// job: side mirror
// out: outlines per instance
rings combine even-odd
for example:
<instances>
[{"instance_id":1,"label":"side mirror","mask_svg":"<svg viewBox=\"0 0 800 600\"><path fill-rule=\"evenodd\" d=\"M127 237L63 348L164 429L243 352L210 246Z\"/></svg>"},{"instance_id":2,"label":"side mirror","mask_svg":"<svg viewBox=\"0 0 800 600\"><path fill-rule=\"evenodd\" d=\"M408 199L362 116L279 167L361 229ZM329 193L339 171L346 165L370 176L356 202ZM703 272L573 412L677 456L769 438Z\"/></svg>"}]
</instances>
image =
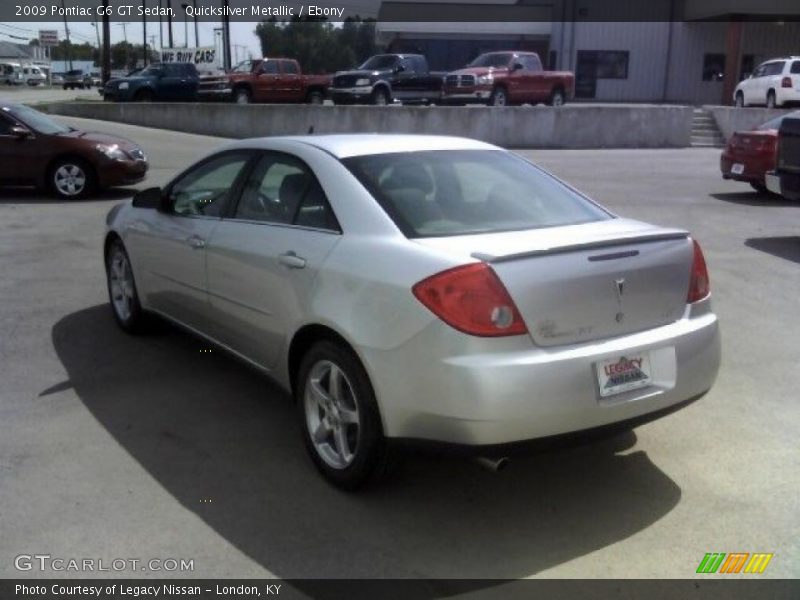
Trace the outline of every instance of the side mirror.
<instances>
[{"instance_id":1,"label":"side mirror","mask_svg":"<svg viewBox=\"0 0 800 600\"><path fill-rule=\"evenodd\" d=\"M521 64L522 63L516 62L512 64L512 71L522 70L523 69L523 65Z\"/></svg>"},{"instance_id":2,"label":"side mirror","mask_svg":"<svg viewBox=\"0 0 800 600\"><path fill-rule=\"evenodd\" d=\"M34 137L31 131L25 127L19 126L12 126L10 132L11 135L20 140L28 139Z\"/></svg>"},{"instance_id":3,"label":"side mirror","mask_svg":"<svg viewBox=\"0 0 800 600\"><path fill-rule=\"evenodd\" d=\"M166 213L168 207L166 198L162 193L161 187L152 187L137 192L133 197L132 202L132 206L139 208L155 209Z\"/></svg>"},{"instance_id":4,"label":"side mirror","mask_svg":"<svg viewBox=\"0 0 800 600\"><path fill-rule=\"evenodd\" d=\"M399 73L405 71L405 67L403 65L399 64L393 68L394 73Z\"/></svg>"}]
</instances>

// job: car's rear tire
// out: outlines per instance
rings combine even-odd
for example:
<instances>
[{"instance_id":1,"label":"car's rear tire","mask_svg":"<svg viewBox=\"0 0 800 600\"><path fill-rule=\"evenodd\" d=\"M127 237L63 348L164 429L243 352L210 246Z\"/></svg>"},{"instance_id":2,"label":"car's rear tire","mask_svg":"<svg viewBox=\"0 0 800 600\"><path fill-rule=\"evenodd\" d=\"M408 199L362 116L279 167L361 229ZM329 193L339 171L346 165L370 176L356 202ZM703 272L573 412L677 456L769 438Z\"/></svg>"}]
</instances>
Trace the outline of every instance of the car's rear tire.
<instances>
[{"instance_id":1,"label":"car's rear tire","mask_svg":"<svg viewBox=\"0 0 800 600\"><path fill-rule=\"evenodd\" d=\"M324 102L324 94L319 90L311 90L307 95L307 103L314 105L322 105Z\"/></svg>"},{"instance_id":2,"label":"car's rear tire","mask_svg":"<svg viewBox=\"0 0 800 600\"><path fill-rule=\"evenodd\" d=\"M774 91L770 90L767 94L766 101L766 107L769 108L776 108L776 96Z\"/></svg>"},{"instance_id":3,"label":"car's rear tire","mask_svg":"<svg viewBox=\"0 0 800 600\"><path fill-rule=\"evenodd\" d=\"M389 461L389 453L374 392L366 371L356 355L343 344L325 340L312 345L302 359L294 387L296 404L301 423L305 445L313 462L322 475L335 486L348 490L354 490L385 475Z\"/></svg>"},{"instance_id":4,"label":"car's rear tire","mask_svg":"<svg viewBox=\"0 0 800 600\"><path fill-rule=\"evenodd\" d=\"M235 89L233 93L233 99L236 104L251 104L251 95L250 90L244 87L240 87Z\"/></svg>"},{"instance_id":5,"label":"car's rear tire","mask_svg":"<svg viewBox=\"0 0 800 600\"><path fill-rule=\"evenodd\" d=\"M96 175L93 167L84 160L69 157L57 160L50 168L47 175L48 187L53 194L59 198L66 200L75 200L84 198L91 194L96 188Z\"/></svg>"},{"instance_id":6,"label":"car's rear tire","mask_svg":"<svg viewBox=\"0 0 800 600\"><path fill-rule=\"evenodd\" d=\"M371 101L373 105L385 106L391 103L391 98L389 93L387 89L381 86L375 89L372 94Z\"/></svg>"},{"instance_id":7,"label":"car's rear tire","mask_svg":"<svg viewBox=\"0 0 800 600\"><path fill-rule=\"evenodd\" d=\"M493 90L489 99L489 106L506 106L509 104L507 91L504 87L498 86Z\"/></svg>"},{"instance_id":8,"label":"car's rear tire","mask_svg":"<svg viewBox=\"0 0 800 600\"><path fill-rule=\"evenodd\" d=\"M555 88L552 92L548 101L548 104L555 107L559 107L564 105L566 101L564 90L559 88Z\"/></svg>"},{"instance_id":9,"label":"car's rear tire","mask_svg":"<svg viewBox=\"0 0 800 600\"><path fill-rule=\"evenodd\" d=\"M141 333L145 327L145 314L140 304L129 257L121 240L117 239L111 243L106 256L106 269L109 300L113 315L120 328L129 333Z\"/></svg>"},{"instance_id":10,"label":"car's rear tire","mask_svg":"<svg viewBox=\"0 0 800 600\"><path fill-rule=\"evenodd\" d=\"M743 92L740 91L736 93L734 103L736 107L744 107L744 99Z\"/></svg>"}]
</instances>

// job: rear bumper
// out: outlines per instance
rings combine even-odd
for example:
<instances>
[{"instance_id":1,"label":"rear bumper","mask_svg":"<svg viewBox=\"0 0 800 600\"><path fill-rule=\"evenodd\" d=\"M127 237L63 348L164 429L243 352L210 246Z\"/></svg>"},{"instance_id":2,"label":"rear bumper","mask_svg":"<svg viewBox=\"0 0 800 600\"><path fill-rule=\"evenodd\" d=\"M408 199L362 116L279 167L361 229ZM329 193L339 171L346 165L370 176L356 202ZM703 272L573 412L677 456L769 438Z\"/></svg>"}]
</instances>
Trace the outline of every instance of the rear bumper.
<instances>
[{"instance_id":1,"label":"rear bumper","mask_svg":"<svg viewBox=\"0 0 800 600\"><path fill-rule=\"evenodd\" d=\"M747 158L739 157L727 153L723 153L720 158L720 168L723 179L730 179L738 181L749 182L764 184L765 178L765 173L768 167L766 166L770 161L769 159ZM732 169L735 164L743 164L743 171L735 174Z\"/></svg>"},{"instance_id":2,"label":"rear bumper","mask_svg":"<svg viewBox=\"0 0 800 600\"><path fill-rule=\"evenodd\" d=\"M690 306L681 320L652 330L594 342L550 348L535 347L527 336L489 340L480 338L465 342L474 346L464 354L464 336L437 322L397 350L377 352L361 349L378 395L386 435L392 438L410 438L470 446L486 446L515 443L607 426L667 410L706 392L715 382L720 360L720 339L716 315L711 312L709 299ZM594 365L600 361L648 350L653 368L652 385L601 399ZM462 349L462 354L452 353L450 347Z\"/></svg>"}]
</instances>

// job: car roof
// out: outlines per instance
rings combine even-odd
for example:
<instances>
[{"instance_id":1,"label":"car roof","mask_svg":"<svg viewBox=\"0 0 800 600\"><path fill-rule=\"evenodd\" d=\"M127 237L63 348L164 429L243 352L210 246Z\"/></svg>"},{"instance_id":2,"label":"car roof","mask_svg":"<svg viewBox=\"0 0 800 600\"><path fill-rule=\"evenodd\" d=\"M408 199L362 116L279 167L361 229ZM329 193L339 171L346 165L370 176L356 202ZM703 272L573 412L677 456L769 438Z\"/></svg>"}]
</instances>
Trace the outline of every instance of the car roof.
<instances>
[{"instance_id":1,"label":"car roof","mask_svg":"<svg viewBox=\"0 0 800 600\"><path fill-rule=\"evenodd\" d=\"M356 156L435 150L498 150L498 147L474 139L446 136L388 134L336 134L332 135L314 135L259 138L252 138L236 142L230 147L262 147L268 150L270 141L281 140L300 142L320 149L340 159Z\"/></svg>"}]
</instances>

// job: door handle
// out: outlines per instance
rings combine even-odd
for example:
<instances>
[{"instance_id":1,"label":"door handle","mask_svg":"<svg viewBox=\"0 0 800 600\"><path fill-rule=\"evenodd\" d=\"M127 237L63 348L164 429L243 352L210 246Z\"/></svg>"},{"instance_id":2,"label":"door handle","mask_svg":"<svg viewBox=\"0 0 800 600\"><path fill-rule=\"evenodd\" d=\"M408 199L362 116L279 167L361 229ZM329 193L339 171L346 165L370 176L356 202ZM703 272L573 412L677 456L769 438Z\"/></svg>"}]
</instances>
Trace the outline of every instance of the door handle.
<instances>
[{"instance_id":1,"label":"door handle","mask_svg":"<svg viewBox=\"0 0 800 600\"><path fill-rule=\"evenodd\" d=\"M304 258L297 256L295 252L289 251L285 253L278 256L278 259L280 263L288 268L299 269L303 269L306 265L306 261Z\"/></svg>"},{"instance_id":2,"label":"door handle","mask_svg":"<svg viewBox=\"0 0 800 600\"><path fill-rule=\"evenodd\" d=\"M198 236L194 235L186 239L186 243L193 249L201 249L205 247L205 240L204 240Z\"/></svg>"}]
</instances>

